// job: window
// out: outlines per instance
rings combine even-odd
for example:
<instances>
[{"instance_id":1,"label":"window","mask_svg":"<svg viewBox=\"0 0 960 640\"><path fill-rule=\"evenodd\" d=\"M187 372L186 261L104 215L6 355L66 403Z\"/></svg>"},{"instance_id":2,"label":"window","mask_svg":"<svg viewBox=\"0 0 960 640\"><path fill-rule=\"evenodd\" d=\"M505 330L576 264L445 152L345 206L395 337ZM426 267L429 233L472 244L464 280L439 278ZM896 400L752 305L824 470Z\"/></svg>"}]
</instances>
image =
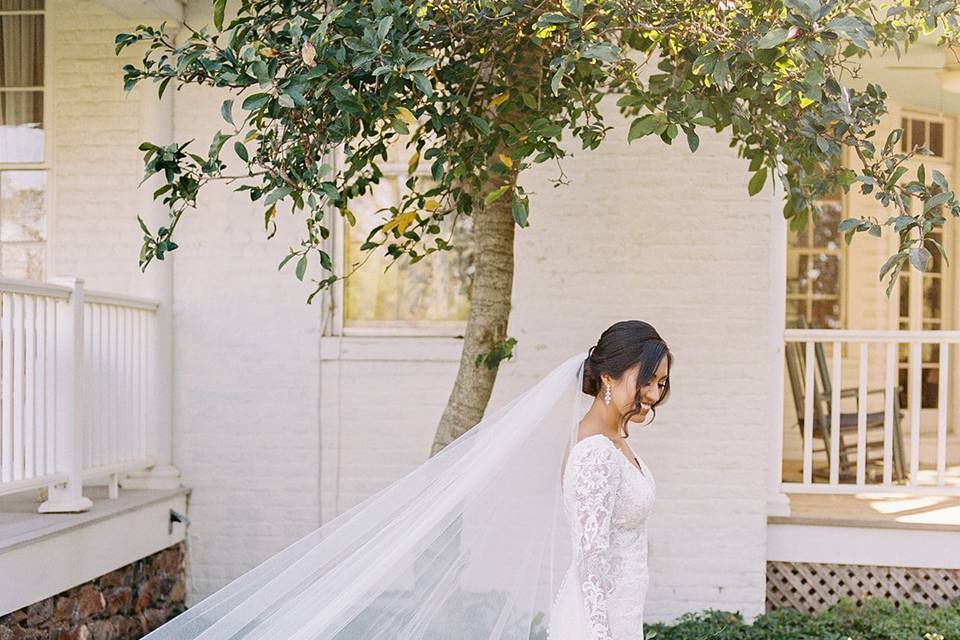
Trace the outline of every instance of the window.
<instances>
[{"instance_id":1,"label":"window","mask_svg":"<svg viewBox=\"0 0 960 640\"><path fill-rule=\"evenodd\" d=\"M802 319L807 328L838 329L844 326L842 293L844 248L838 228L843 216L843 206L842 193L838 192L819 202L820 210L815 221L810 221L801 232L790 232L788 236L786 298L786 319L788 327L797 327Z\"/></svg>"},{"instance_id":2,"label":"window","mask_svg":"<svg viewBox=\"0 0 960 640\"><path fill-rule=\"evenodd\" d=\"M381 249L368 258L360 249L371 229L382 223L389 215L383 208L397 205L406 190L407 164L411 151L398 142L388 151L389 163L382 166L384 177L365 195L352 201L350 207L358 223L354 226L344 223L343 244L343 270L348 273L354 264L365 259L366 263L343 282L343 325L345 333L370 331L391 333L396 332L455 334L462 332L468 315L474 268L474 247L471 239L472 217L460 216L456 222L449 215L441 225L442 237L449 239L454 247L448 251L437 252L414 264L405 256L396 262ZM420 183L421 191L430 179L428 171Z\"/></svg>"},{"instance_id":3,"label":"window","mask_svg":"<svg viewBox=\"0 0 960 640\"><path fill-rule=\"evenodd\" d=\"M901 138L901 151L907 152L918 146L927 146L935 158L945 158L945 129L944 122L932 116L908 115L901 118L901 127L903 131Z\"/></svg>"},{"instance_id":4,"label":"window","mask_svg":"<svg viewBox=\"0 0 960 640\"><path fill-rule=\"evenodd\" d=\"M0 273L3 277L43 279L46 256L46 186L48 173L44 113L46 99L45 78L45 16L43 0L0 0Z\"/></svg>"}]
</instances>

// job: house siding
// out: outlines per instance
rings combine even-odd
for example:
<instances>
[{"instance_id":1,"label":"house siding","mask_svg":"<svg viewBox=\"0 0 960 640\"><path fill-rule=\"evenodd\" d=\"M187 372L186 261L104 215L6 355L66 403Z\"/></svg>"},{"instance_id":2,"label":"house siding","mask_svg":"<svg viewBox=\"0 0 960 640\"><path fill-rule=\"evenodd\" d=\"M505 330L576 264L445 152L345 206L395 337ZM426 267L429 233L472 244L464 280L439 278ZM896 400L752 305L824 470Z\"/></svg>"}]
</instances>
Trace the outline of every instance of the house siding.
<instances>
[{"instance_id":1,"label":"house siding","mask_svg":"<svg viewBox=\"0 0 960 640\"><path fill-rule=\"evenodd\" d=\"M635 428L630 440L658 479L658 503L650 524L651 589L645 610L650 620L670 619L686 611L715 607L759 614L764 602L768 438L773 438L769 362L777 347L770 336L770 196L746 197L747 168L722 138L704 131L699 152L650 140L626 144L626 127L610 101L604 107L615 127L601 151L587 153L568 140L573 155L563 165L573 184L554 190L555 166L537 166L522 181L532 191L531 228L519 231L511 334L520 339L516 360L504 366L490 406L498 407L572 353L588 348L607 325L624 318L641 318L656 325L675 353L674 395L650 429ZM299 232L299 222L284 218L276 238L266 242L259 209L224 186L213 186L178 228L180 248L174 256L174 461L192 492L190 507L188 605L423 462L460 359L455 339L437 338L418 343L417 356L404 356L414 338L375 339L363 356L341 356L362 338L322 339L321 307L303 304L309 288L275 267ZM56 3L56 245L53 251L57 274L84 276L91 287L147 295L135 263L140 241L134 219L141 162L138 94L121 95L121 59L113 56L113 36L132 25L94 2ZM175 95L175 138L203 146L220 125L220 93L188 87ZM187 19L194 26L209 22L209 3L188 4Z\"/></svg>"}]
</instances>

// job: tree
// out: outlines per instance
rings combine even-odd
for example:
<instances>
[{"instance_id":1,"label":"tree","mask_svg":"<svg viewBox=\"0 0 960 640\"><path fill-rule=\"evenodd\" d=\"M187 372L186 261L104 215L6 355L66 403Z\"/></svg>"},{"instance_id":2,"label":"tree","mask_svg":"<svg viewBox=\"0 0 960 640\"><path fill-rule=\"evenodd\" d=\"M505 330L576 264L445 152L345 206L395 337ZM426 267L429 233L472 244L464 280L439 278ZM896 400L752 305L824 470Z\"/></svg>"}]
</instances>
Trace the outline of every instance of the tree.
<instances>
[{"instance_id":1,"label":"tree","mask_svg":"<svg viewBox=\"0 0 960 640\"><path fill-rule=\"evenodd\" d=\"M798 229L817 213L816 202L822 195L855 185L894 210L889 220L851 219L840 224L848 243L857 231L879 235L884 224L900 235L900 247L879 273L892 284L906 263L925 270L934 250L944 251L928 233L960 212L960 205L941 174L907 176L906 160L925 149L900 150L898 130L881 143L873 139L887 97L880 86L852 87L860 59L874 51L902 51L923 36L948 47L957 43L957 1L896 0L881 8L871 0L688 0L341 0L240 0L234 18L226 23L226 0L214 0L214 28L191 29L178 45L163 26L144 26L116 37L117 52L141 42L147 46L141 64L125 66L125 89L151 78L163 94L171 82L219 87L237 95L221 105L226 129L215 134L206 153L191 153L190 142L161 146L144 142L146 176L161 172L166 183L153 194L170 208L170 224L153 231L143 225L142 268L175 248L173 232L205 184L231 179L264 207L266 229L274 229L278 208L290 206L307 224L302 240L279 265L296 260L295 274L302 281L311 262L319 264L321 275L310 298L350 272L335 274L326 245L331 215L355 221L349 205L381 177L388 143L402 136L413 151L407 197L388 209L361 249L415 262L451 247L439 224L448 217L473 216L478 260L459 374L434 440L434 453L481 419L500 363L516 343L507 333L514 262L514 229L528 225L529 196L517 182L518 174L537 163L562 160L561 136L568 130L587 151L597 149L610 129L597 106L604 97L615 93L620 112L631 119L629 140L655 135L668 145L680 137L696 152L702 128L726 133L748 165L750 195L760 193L771 175L785 186L784 216ZM246 168L240 175L227 175L223 149L230 148ZM430 184L412 174L419 163L430 163ZM856 167L837 164L844 146L857 158ZM922 214L912 215L909 204L915 197L925 203ZM337 147L344 153L342 166L328 160Z\"/></svg>"}]
</instances>

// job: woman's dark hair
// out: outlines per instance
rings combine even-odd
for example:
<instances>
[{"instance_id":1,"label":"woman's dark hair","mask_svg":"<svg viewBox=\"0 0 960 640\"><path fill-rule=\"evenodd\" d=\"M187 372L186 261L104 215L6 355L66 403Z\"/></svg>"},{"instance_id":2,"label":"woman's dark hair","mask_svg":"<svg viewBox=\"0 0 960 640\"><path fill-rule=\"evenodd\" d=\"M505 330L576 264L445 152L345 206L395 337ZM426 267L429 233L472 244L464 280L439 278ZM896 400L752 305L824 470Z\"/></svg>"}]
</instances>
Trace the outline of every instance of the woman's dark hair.
<instances>
[{"instance_id":1,"label":"woman's dark hair","mask_svg":"<svg viewBox=\"0 0 960 640\"><path fill-rule=\"evenodd\" d=\"M656 408L668 398L670 390L669 371L673 363L673 357L666 344L656 330L648 323L636 320L616 322L602 333L596 345L591 347L584 363L583 393L597 397L601 388L601 375L606 374L618 380L627 370L639 364L636 394L633 406L622 418L621 426L625 437L628 437L627 426L631 417L641 412L641 388L654 377L661 361L666 356L668 360L668 374L664 381L664 390L659 399L651 408L654 419L656 415Z\"/></svg>"}]
</instances>

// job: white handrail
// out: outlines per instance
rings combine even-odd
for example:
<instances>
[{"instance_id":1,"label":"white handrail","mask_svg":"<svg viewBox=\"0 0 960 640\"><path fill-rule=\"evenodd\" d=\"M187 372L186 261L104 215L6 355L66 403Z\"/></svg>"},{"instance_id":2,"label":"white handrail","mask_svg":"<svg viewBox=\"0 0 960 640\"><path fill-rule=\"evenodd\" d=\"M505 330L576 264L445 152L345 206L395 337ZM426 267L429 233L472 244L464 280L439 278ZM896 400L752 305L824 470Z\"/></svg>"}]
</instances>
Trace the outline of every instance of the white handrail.
<instances>
[{"instance_id":1,"label":"white handrail","mask_svg":"<svg viewBox=\"0 0 960 640\"><path fill-rule=\"evenodd\" d=\"M82 280L71 278L49 283L0 278L0 495L49 486L49 500L39 507L41 512L80 511L91 505L82 494L83 479L109 477L111 497L117 497L119 474L145 469L156 463L154 452L148 450L149 378L154 355L150 345L159 303L148 298L85 290Z\"/></svg>"},{"instance_id":2,"label":"white handrail","mask_svg":"<svg viewBox=\"0 0 960 640\"><path fill-rule=\"evenodd\" d=\"M960 451L948 451L950 353L951 345L960 345L960 331L907 331L791 329L784 332L784 342L803 345L802 353L794 351L804 369L800 379L793 384L802 388L803 398L797 404L801 443L801 472L797 481L784 480L781 484L783 492L807 492L844 493L867 491L960 494L960 478L951 478L948 472L948 455L952 453L949 464L960 465ZM897 411L898 372L905 372L909 406ZM923 373L932 366L937 369L936 407L921 396L934 393ZM871 389L870 369L879 365L883 367L883 388ZM935 360L924 362L925 345L936 345ZM818 344L832 345L832 356L829 360L818 352ZM873 410L868 409L868 400L882 393L884 401ZM842 389L845 369L850 371L847 380L854 389ZM901 363L897 356L899 344L907 347ZM905 443L900 427L909 431L909 439ZM782 448L778 462L781 469L785 456ZM932 458L921 466L921 454ZM872 350L871 345L882 345L883 349ZM828 388L830 392L824 397L820 391ZM841 408L841 402L850 402L846 409ZM818 441L819 449L814 450L814 440ZM952 446L960 446L959 438Z\"/></svg>"}]
</instances>

